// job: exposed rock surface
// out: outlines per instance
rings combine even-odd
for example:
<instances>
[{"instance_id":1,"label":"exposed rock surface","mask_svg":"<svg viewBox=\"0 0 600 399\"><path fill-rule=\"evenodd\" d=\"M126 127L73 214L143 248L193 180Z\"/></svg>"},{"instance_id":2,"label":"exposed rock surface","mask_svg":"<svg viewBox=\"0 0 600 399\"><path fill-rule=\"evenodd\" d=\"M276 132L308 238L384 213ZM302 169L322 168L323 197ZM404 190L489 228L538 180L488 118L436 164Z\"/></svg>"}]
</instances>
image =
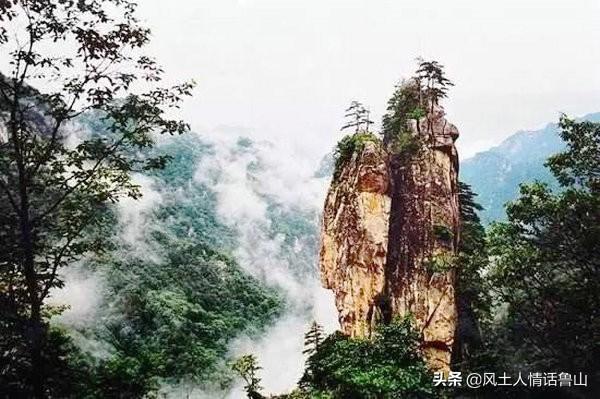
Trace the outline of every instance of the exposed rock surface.
<instances>
[{"instance_id":1,"label":"exposed rock surface","mask_svg":"<svg viewBox=\"0 0 600 399\"><path fill-rule=\"evenodd\" d=\"M373 299L384 290L389 221L391 199L388 194L390 181L388 171L387 154L379 143L368 142L360 153L354 153L351 159L343 169L327 195L324 214L321 248L321 262L322 280L325 287L333 289L336 295L336 305L340 313L339 317L343 331L353 336L367 336L371 327L367 325Z\"/></svg>"},{"instance_id":2,"label":"exposed rock surface","mask_svg":"<svg viewBox=\"0 0 600 399\"><path fill-rule=\"evenodd\" d=\"M321 237L320 262L323 286L334 291L342 330L352 336L369 337L376 323L389 321L394 316L412 314L422 334L424 355L433 370L448 370L457 317L454 293L454 272L452 266L459 236L458 182L458 157L454 143L458 136L458 130L445 120L443 109L437 106L431 113L412 126L412 134L421 141L420 149L412 154L389 150L381 142L368 142L346 162L332 183L325 202Z\"/></svg>"}]
</instances>

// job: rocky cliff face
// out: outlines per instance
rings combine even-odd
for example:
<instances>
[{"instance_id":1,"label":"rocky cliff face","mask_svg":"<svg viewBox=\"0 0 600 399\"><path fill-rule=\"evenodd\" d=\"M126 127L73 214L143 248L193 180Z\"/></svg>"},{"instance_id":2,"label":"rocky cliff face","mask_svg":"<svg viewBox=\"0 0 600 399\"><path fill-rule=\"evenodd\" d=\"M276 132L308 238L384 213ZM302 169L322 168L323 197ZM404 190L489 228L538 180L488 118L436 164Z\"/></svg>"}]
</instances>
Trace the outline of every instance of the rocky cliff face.
<instances>
[{"instance_id":1,"label":"rocky cliff face","mask_svg":"<svg viewBox=\"0 0 600 399\"><path fill-rule=\"evenodd\" d=\"M417 122L412 123L410 135L419 143L418 149L410 154L376 140L366 142L344 163L332 183L326 199L321 232L320 265L323 285L334 291L342 330L352 336L369 337L377 323L390 321L394 316L412 314L423 336L423 350L430 367L435 370L448 370L457 316L454 295L454 274L453 265L459 236L458 182L458 158L454 142L458 136L458 130L445 120L443 108L436 106L434 110Z\"/></svg>"}]
</instances>

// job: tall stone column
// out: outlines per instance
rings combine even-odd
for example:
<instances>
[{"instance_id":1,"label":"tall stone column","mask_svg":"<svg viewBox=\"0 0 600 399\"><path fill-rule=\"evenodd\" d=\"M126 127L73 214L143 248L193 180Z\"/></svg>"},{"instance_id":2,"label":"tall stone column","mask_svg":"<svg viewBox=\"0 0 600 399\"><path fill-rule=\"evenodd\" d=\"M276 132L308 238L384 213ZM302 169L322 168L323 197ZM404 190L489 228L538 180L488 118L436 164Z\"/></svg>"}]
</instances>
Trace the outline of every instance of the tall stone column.
<instances>
[{"instance_id":1,"label":"tall stone column","mask_svg":"<svg viewBox=\"0 0 600 399\"><path fill-rule=\"evenodd\" d=\"M458 136L458 130L445 119L443 109L437 105L430 113L412 126L412 133L421 143L419 150L411 154L395 153L376 140L366 142L343 166L333 181L326 199L322 225L320 259L321 274L324 286L334 291L342 331L352 336L369 337L377 323L390 321L393 317L411 314L422 334L422 345L426 360L433 370L448 370L457 319L454 292L454 265L459 237L458 176L458 156L454 143Z\"/></svg>"}]
</instances>

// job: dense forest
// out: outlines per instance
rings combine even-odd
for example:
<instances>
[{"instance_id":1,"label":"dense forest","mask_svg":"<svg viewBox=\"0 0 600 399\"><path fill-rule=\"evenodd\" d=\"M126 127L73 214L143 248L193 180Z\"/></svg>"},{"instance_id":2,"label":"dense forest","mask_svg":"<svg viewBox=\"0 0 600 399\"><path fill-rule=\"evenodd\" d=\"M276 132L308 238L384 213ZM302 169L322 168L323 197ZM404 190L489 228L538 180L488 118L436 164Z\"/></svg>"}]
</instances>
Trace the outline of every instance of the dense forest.
<instances>
[{"instance_id":1,"label":"dense forest","mask_svg":"<svg viewBox=\"0 0 600 399\"><path fill-rule=\"evenodd\" d=\"M506 220L482 224L477 194L469 184L460 183L460 242L456 261L451 266L456 274L457 329L452 358L452 371L519 375L556 382L537 387L527 384L490 384L476 389L436 383L422 356L421 337L410 315L379 324L371 338L350 337L338 331L328 335L316 321L306 328L304 339L305 368L294 391L273 396L261 387L261 363L253 352L232 354L230 344L239 335L258 337L284 313L310 317L309 292L300 282L315 280L318 214L311 208L289 207L265 191L253 193L264 202L265 226L241 232L221 217L215 188L223 177L208 166L222 144L205 140L174 114L192 92L194 81L168 86L161 66L144 53L151 33L137 18L136 4L126 0L61 1L17 0L0 2L0 47L8 69L0 71L0 398L112 398L197 397L226 397L229 388L241 384L248 398L498 398L594 398L600 395L600 149L600 123L561 116L556 131L563 148L544 161L552 183L523 181L518 195L505 205ZM381 133L374 132L369 111L356 101L349 108L351 134L343 138L315 178L329 180L368 141L384 142L408 158L419 146L407 132L409 125L426 115L408 85L400 84L389 101ZM279 275L271 259L255 260L266 267L250 271L236 256L242 241L277 243L278 263L287 265L298 280L292 284ZM227 148L229 157L245 157L243 177L260 186L261 162L256 143L242 138ZM429 79L428 94L443 98L452 85L439 63L422 61L415 75ZM92 321L69 317L73 310L56 299L74 293L73 286L85 282L79 301L91 303Z\"/></svg>"}]
</instances>

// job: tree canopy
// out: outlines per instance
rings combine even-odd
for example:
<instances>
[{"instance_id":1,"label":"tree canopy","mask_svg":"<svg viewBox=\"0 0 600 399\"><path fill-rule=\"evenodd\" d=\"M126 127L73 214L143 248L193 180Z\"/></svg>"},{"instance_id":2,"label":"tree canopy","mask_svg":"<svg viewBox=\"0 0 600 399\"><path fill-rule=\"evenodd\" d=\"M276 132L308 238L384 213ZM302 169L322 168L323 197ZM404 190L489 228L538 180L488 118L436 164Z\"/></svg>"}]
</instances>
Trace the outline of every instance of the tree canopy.
<instances>
[{"instance_id":1,"label":"tree canopy","mask_svg":"<svg viewBox=\"0 0 600 399\"><path fill-rule=\"evenodd\" d=\"M339 332L334 333L323 340L308 358L305 373L300 382L300 386L306 397L315 398L324 397L345 399L376 398L435 398L431 376L421 356L419 335L412 325L412 320L408 317L403 319L398 319L387 325L379 325L372 338L351 338Z\"/></svg>"},{"instance_id":2,"label":"tree canopy","mask_svg":"<svg viewBox=\"0 0 600 399\"><path fill-rule=\"evenodd\" d=\"M587 373L596 382L599 377L600 337L599 333L600 285L600 197L598 193L598 174L600 162L600 125L588 122L578 122L563 116L560 121L561 135L567 146L565 151L549 158L547 164L562 185L561 190L554 192L545 183L522 184L520 197L507 205L508 221L493 225L489 234L489 251L493 261L489 274L490 288L497 301L507 307L501 332L505 342L496 350L507 366L518 369L553 372L560 371ZM593 395L598 393L598 387L594 386L579 392L574 388L569 388L573 395Z\"/></svg>"},{"instance_id":3,"label":"tree canopy","mask_svg":"<svg viewBox=\"0 0 600 399\"><path fill-rule=\"evenodd\" d=\"M45 303L52 290L63 286L61 270L87 253L101 251L103 238L85 233L105 222L101 208L126 196L136 198L141 195L139 187L131 181L131 172L160 168L168 161L168 156L140 157L140 152L153 146L156 134L179 134L188 131L187 123L170 117L184 97L191 94L192 82L169 87L161 86L163 71L155 61L143 53L151 32L136 19L136 3L127 0L79 1L17 0L0 2L0 51L8 57L7 68L0 77L0 123L6 127L6 137L0 138L0 194L2 211L0 235L2 239L0 304L3 323L9 337L9 350L2 350L2 362L17 373L4 373L2 378L11 375L20 381L2 381L2 385L23 396L44 397L50 395L44 350L49 336L46 321L50 310ZM84 114L92 114L103 121L105 129L91 136L78 131L77 119Z\"/></svg>"}]
</instances>

